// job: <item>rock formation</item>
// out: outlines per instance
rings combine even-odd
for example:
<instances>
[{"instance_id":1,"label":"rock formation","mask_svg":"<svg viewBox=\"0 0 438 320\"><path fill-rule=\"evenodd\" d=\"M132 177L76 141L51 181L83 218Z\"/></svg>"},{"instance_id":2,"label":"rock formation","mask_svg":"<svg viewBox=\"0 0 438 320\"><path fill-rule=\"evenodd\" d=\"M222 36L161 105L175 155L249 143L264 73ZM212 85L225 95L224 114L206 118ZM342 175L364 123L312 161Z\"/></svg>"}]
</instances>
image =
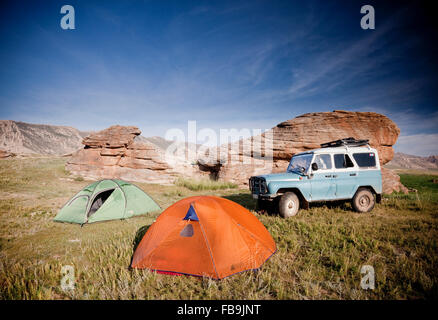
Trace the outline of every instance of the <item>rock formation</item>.
<instances>
[{"instance_id":1,"label":"rock formation","mask_svg":"<svg viewBox=\"0 0 438 320\"><path fill-rule=\"evenodd\" d=\"M385 164L393 158L394 152L392 147L397 140L400 130L395 123L385 116L374 112L353 112L336 110L332 112L308 113L287 121L281 123L272 129L274 141L274 159L289 161L293 154L307 150L319 148L321 143L348 137L353 137L357 139L369 139L370 145L378 150L380 160L381 164Z\"/></svg>"},{"instance_id":2,"label":"rock formation","mask_svg":"<svg viewBox=\"0 0 438 320\"><path fill-rule=\"evenodd\" d=\"M387 194L391 194L393 192L399 192L408 193L408 189L400 182L400 178L397 174L396 172L387 168L381 168L382 176L382 185L383 193Z\"/></svg>"},{"instance_id":3,"label":"rock formation","mask_svg":"<svg viewBox=\"0 0 438 320\"><path fill-rule=\"evenodd\" d=\"M137 127L116 125L91 135L83 139L82 143L84 148L75 152L66 164L66 169L73 174L92 179L117 178L132 181L157 183L166 184L172 183L177 176L184 175L190 176L199 170L174 156L174 163L168 163L165 158L165 154L163 150L156 145L139 136L141 132Z\"/></svg>"}]
</instances>

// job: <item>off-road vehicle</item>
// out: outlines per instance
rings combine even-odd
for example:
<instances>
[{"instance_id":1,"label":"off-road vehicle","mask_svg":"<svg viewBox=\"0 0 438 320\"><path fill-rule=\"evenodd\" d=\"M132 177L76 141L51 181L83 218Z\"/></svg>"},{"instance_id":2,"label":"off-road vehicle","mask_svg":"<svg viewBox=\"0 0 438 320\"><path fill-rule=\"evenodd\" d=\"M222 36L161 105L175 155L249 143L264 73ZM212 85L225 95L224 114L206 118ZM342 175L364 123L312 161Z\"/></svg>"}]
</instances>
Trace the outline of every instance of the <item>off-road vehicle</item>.
<instances>
[{"instance_id":1,"label":"off-road vehicle","mask_svg":"<svg viewBox=\"0 0 438 320\"><path fill-rule=\"evenodd\" d=\"M368 140L357 140L351 137L322 144L320 149L300 153L293 156L285 173L270 174L250 177L249 186L254 199L257 199L259 208L266 208L269 203L274 204L282 217L286 218L296 215L300 208L307 208L310 202L351 200L353 208L359 212L368 212L372 210L376 202L380 202L382 190L382 180L378 154L376 150L370 147Z\"/></svg>"}]
</instances>

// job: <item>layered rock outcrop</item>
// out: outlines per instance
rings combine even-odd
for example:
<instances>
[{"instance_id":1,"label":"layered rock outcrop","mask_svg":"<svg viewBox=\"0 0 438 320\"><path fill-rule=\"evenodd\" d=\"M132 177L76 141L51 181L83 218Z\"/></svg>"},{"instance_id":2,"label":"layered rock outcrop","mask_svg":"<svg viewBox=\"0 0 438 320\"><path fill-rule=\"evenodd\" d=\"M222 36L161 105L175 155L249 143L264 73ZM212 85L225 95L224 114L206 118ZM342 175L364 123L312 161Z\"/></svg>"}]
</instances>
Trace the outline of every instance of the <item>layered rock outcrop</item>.
<instances>
[{"instance_id":1,"label":"layered rock outcrop","mask_svg":"<svg viewBox=\"0 0 438 320\"><path fill-rule=\"evenodd\" d=\"M392 146L396 143L400 130L395 123L385 116L374 112L355 112L337 110L330 112L308 113L287 121L281 123L272 129L273 143L273 153L274 159L289 161L293 154L307 150L319 148L321 143L349 137L353 137L357 139L369 139L370 145L378 151L381 164L385 164L393 158L394 154Z\"/></svg>"},{"instance_id":2,"label":"layered rock outcrop","mask_svg":"<svg viewBox=\"0 0 438 320\"><path fill-rule=\"evenodd\" d=\"M96 133L90 135L83 139L82 143L85 147L72 154L66 165L66 170L70 171L73 175L78 175L86 178L93 179L118 178L130 181L170 184L179 176L198 176L203 175L196 166L192 165L180 157L173 157L169 162L162 147L158 144L163 141L160 140L155 144L140 136L141 132L137 127L131 126L123 126L115 125Z\"/></svg>"}]
</instances>

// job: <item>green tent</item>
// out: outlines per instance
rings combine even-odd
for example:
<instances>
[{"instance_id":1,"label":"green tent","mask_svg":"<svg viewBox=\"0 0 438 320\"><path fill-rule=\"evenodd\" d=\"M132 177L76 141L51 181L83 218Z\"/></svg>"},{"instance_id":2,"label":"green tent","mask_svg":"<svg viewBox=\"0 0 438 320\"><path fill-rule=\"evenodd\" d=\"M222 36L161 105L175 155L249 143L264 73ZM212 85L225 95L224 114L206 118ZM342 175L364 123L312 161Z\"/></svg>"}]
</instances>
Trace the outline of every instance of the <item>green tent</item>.
<instances>
[{"instance_id":1,"label":"green tent","mask_svg":"<svg viewBox=\"0 0 438 320\"><path fill-rule=\"evenodd\" d=\"M104 180L98 181L86 187L78 193L65 204L54 219L54 221L61 222L65 222L82 224L108 220L121 219L125 219L150 212L157 211L161 209L154 200L138 187L125 181L112 179L114 180Z\"/></svg>"}]
</instances>

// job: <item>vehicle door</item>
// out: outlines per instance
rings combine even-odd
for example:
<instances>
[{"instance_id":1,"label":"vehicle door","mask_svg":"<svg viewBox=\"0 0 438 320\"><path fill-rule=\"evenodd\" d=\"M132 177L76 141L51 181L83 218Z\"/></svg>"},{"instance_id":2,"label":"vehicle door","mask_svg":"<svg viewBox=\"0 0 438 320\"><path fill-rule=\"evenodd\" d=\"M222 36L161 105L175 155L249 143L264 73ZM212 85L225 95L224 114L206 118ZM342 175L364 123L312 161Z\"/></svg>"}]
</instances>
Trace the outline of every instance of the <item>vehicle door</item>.
<instances>
[{"instance_id":1,"label":"vehicle door","mask_svg":"<svg viewBox=\"0 0 438 320\"><path fill-rule=\"evenodd\" d=\"M311 164L316 163L318 169L316 171L312 169L312 179L310 180L311 188L311 201L330 200L335 198L336 189L336 185L333 178L333 173L334 173L331 154L316 154Z\"/></svg>"},{"instance_id":2,"label":"vehicle door","mask_svg":"<svg viewBox=\"0 0 438 320\"><path fill-rule=\"evenodd\" d=\"M358 169L353 162L349 154L342 152L333 155L334 159L334 166L335 168L333 176L334 180L336 184L336 199L351 199L356 188L357 183L357 179Z\"/></svg>"}]
</instances>

